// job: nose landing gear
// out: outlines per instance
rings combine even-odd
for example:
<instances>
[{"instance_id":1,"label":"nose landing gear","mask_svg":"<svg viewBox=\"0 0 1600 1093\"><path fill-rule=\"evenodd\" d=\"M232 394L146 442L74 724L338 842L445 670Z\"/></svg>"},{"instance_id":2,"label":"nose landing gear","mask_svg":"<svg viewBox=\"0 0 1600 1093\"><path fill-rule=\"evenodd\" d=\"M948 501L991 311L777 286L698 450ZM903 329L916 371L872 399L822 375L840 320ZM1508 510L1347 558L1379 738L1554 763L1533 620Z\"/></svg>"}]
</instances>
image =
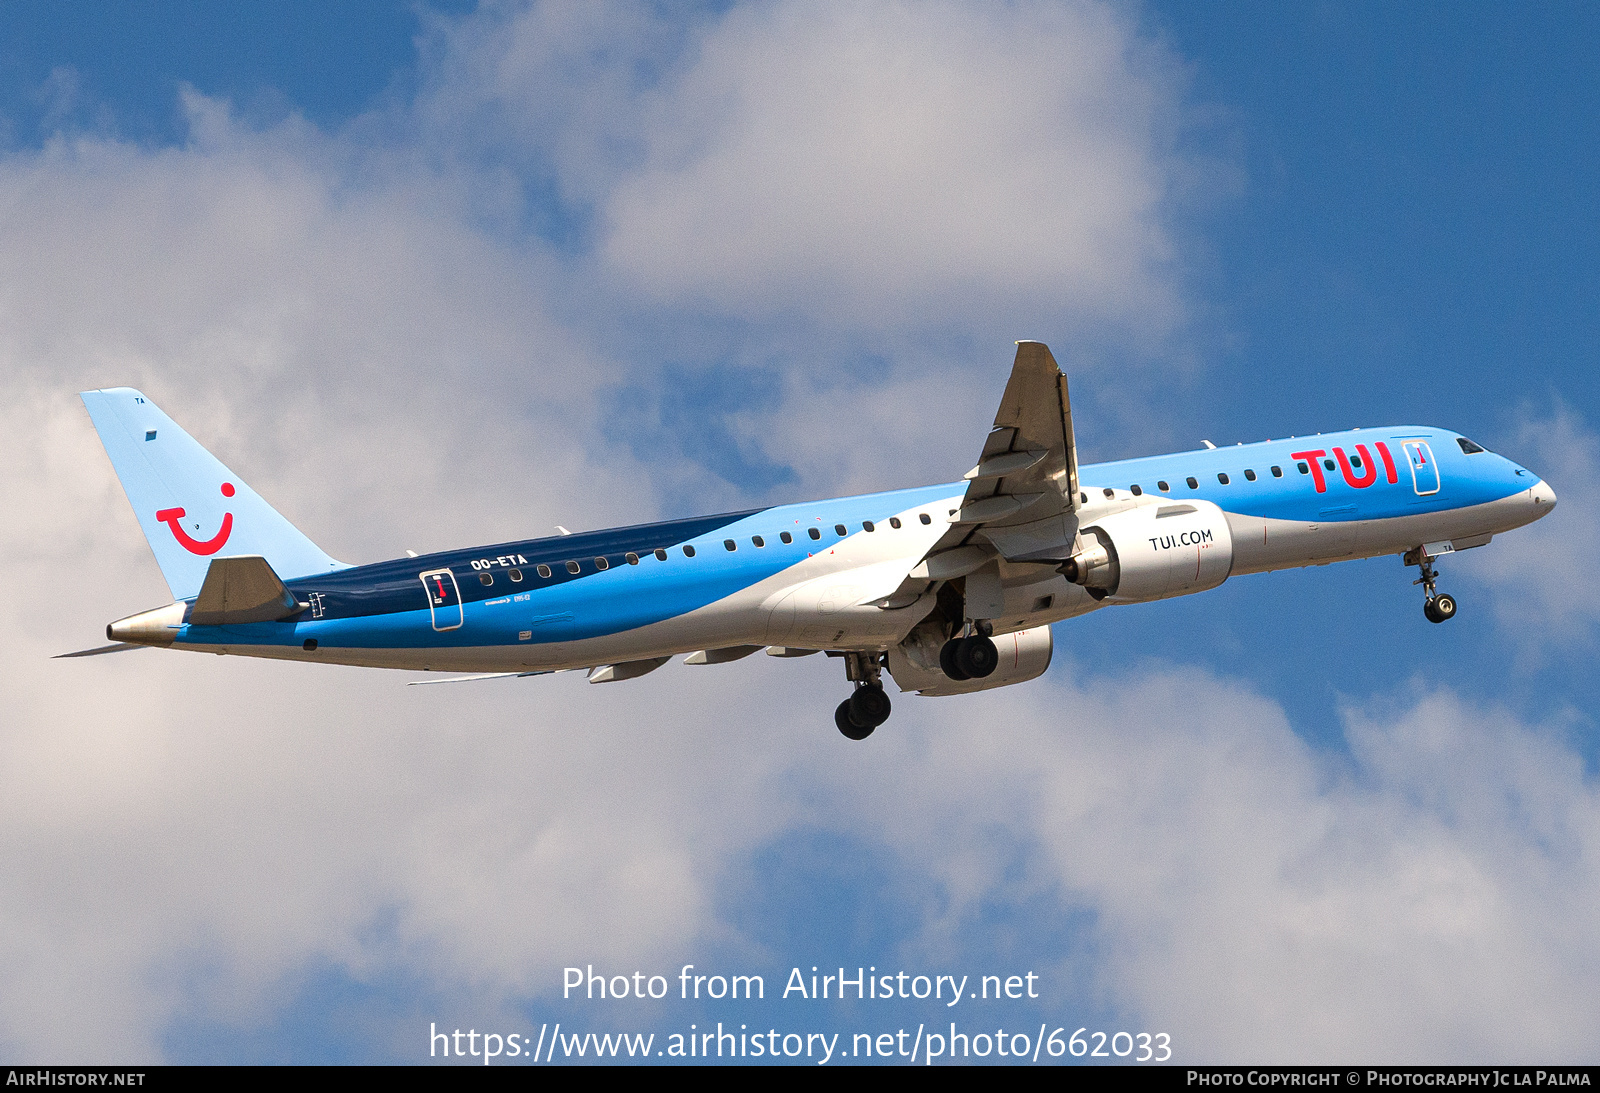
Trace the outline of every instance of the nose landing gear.
<instances>
[{"instance_id":1,"label":"nose landing gear","mask_svg":"<svg viewBox=\"0 0 1600 1093\"><path fill-rule=\"evenodd\" d=\"M850 697L836 708L835 717L836 726L843 735L852 740L864 740L890 716L892 705L881 684L882 654L875 653L845 652L847 678L856 682L856 688Z\"/></svg>"},{"instance_id":2,"label":"nose landing gear","mask_svg":"<svg viewBox=\"0 0 1600 1093\"><path fill-rule=\"evenodd\" d=\"M1457 603L1451 595L1436 592L1437 572L1433 566L1434 556L1429 554L1425 546L1416 548L1406 553L1403 559L1406 565L1418 565L1421 576L1412 583L1422 585L1425 593L1424 615L1430 622L1441 623L1454 617L1457 612Z\"/></svg>"}]
</instances>

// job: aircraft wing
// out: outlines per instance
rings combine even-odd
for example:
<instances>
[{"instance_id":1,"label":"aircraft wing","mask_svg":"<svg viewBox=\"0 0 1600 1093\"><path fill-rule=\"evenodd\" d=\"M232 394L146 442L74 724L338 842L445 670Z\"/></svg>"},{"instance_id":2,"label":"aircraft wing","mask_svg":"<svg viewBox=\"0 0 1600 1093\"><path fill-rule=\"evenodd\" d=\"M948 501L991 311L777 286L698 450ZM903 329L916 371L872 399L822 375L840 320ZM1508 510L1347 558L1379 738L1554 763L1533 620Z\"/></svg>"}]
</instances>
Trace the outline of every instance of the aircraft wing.
<instances>
[{"instance_id":1,"label":"aircraft wing","mask_svg":"<svg viewBox=\"0 0 1600 1093\"><path fill-rule=\"evenodd\" d=\"M950 529L925 559L932 566L938 553L986 544L1007 561L1062 561L1069 557L1077 528L1079 497L1078 469L1067 382L1048 347L1041 342L1020 341L1013 370L977 465L964 477L970 482Z\"/></svg>"}]
</instances>

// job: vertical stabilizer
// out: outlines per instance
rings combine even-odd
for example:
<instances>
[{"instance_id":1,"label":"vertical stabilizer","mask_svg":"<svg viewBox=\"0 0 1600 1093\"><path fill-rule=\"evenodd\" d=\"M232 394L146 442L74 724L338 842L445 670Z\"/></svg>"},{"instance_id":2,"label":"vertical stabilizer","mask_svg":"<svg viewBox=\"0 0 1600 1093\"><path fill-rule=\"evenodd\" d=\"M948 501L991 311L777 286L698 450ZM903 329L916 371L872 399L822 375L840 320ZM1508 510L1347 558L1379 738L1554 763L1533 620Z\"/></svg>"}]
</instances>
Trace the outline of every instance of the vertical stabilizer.
<instances>
[{"instance_id":1,"label":"vertical stabilizer","mask_svg":"<svg viewBox=\"0 0 1600 1093\"><path fill-rule=\"evenodd\" d=\"M136 389L118 388L81 393L84 403L175 599L190 599L199 593L213 557L255 555L265 558L274 572L286 580L348 567L331 558Z\"/></svg>"}]
</instances>

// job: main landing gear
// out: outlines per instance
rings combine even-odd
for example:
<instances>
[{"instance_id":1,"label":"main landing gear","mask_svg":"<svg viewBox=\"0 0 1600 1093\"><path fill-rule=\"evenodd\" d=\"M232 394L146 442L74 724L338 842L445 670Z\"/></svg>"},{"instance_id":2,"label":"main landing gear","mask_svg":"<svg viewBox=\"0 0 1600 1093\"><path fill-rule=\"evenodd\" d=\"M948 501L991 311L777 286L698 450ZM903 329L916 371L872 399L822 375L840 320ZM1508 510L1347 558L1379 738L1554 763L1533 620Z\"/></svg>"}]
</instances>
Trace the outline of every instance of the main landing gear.
<instances>
[{"instance_id":1,"label":"main landing gear","mask_svg":"<svg viewBox=\"0 0 1600 1093\"><path fill-rule=\"evenodd\" d=\"M835 709L835 723L841 734L852 740L864 740L891 715L891 702L880 681L887 655L877 652L843 652L845 661L847 679L856 683L852 695ZM999 653L991 637L993 625L985 621L973 623L973 634L946 641L940 651L940 663L946 675L955 680L981 679L991 675L998 668Z\"/></svg>"},{"instance_id":2,"label":"main landing gear","mask_svg":"<svg viewBox=\"0 0 1600 1093\"><path fill-rule=\"evenodd\" d=\"M1436 592L1437 572L1432 564L1434 558L1428 554L1425 547L1419 547L1407 552L1403 559L1406 565L1419 565L1421 576L1412 584L1422 584L1425 594L1424 615L1430 622L1441 623L1455 617L1458 605L1451 595Z\"/></svg>"},{"instance_id":3,"label":"main landing gear","mask_svg":"<svg viewBox=\"0 0 1600 1093\"><path fill-rule=\"evenodd\" d=\"M850 697L836 708L835 719L839 731L850 740L864 740L891 715L891 702L881 684L883 654L872 652L845 652L847 679L856 682L856 688Z\"/></svg>"},{"instance_id":4,"label":"main landing gear","mask_svg":"<svg viewBox=\"0 0 1600 1093\"><path fill-rule=\"evenodd\" d=\"M975 633L965 637L958 637L945 642L940 651L940 664L945 674L953 680L982 679L992 674L998 665L999 653L991 637L992 624L980 621L974 625Z\"/></svg>"}]
</instances>

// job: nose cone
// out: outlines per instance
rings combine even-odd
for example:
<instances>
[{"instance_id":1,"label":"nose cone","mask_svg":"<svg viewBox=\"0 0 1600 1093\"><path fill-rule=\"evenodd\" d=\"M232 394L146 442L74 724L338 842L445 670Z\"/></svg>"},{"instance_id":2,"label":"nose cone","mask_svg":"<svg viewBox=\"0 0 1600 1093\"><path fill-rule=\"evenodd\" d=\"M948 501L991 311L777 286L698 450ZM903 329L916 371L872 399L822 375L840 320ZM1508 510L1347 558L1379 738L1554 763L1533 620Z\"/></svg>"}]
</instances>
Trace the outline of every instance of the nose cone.
<instances>
[{"instance_id":1,"label":"nose cone","mask_svg":"<svg viewBox=\"0 0 1600 1093\"><path fill-rule=\"evenodd\" d=\"M1555 493L1547 483L1542 480L1529 490L1530 499L1537 510L1537 515L1541 517L1546 514L1555 507L1557 500Z\"/></svg>"}]
</instances>

